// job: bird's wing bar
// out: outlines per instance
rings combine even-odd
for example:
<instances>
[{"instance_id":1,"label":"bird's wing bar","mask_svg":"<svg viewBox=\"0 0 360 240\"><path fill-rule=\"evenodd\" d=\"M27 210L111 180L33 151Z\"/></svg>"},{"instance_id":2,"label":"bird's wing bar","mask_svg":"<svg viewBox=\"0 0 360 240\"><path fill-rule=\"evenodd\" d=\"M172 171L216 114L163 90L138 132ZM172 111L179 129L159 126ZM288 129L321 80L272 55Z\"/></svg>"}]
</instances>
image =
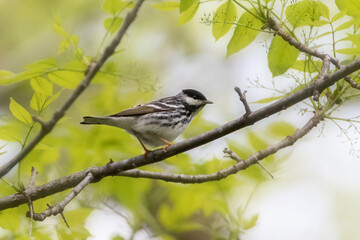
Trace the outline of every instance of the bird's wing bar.
<instances>
[{"instance_id":1,"label":"bird's wing bar","mask_svg":"<svg viewBox=\"0 0 360 240\"><path fill-rule=\"evenodd\" d=\"M121 112L108 116L111 117L116 117L135 116L143 115L156 112L170 111L174 109L170 108L165 108L159 109L161 108L156 108L146 105L139 105L125 110Z\"/></svg>"}]
</instances>

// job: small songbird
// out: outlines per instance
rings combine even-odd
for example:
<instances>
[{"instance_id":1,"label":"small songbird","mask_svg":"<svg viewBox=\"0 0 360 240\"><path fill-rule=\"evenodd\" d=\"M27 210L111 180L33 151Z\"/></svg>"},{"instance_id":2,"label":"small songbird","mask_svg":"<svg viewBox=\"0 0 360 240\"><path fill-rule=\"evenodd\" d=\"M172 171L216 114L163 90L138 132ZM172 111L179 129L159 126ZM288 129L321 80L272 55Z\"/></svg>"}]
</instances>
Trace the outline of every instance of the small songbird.
<instances>
[{"instance_id":1,"label":"small songbird","mask_svg":"<svg viewBox=\"0 0 360 240\"><path fill-rule=\"evenodd\" d=\"M168 146L170 146L172 141L176 139L187 127L192 120L206 104L212 104L203 94L196 90L190 89L184 89L181 92L174 96L164 98L145 104L141 104L112 115L103 117L97 117L85 116L80 124L96 124L113 126L118 127L135 136L139 141L145 151L145 156L149 151L145 146L155 147L164 146L164 152Z\"/></svg>"}]
</instances>

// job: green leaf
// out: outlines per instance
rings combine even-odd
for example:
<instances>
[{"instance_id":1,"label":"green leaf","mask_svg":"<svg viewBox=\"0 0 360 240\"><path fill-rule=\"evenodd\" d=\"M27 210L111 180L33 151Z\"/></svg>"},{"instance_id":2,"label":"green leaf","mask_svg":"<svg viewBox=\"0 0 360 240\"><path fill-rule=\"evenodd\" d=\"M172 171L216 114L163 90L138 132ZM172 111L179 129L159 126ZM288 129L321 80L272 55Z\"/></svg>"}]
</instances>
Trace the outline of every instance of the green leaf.
<instances>
[{"instance_id":1,"label":"green leaf","mask_svg":"<svg viewBox=\"0 0 360 240\"><path fill-rule=\"evenodd\" d=\"M312 61L299 60L295 62L295 64L291 67L294 69L302 72L317 73L321 70L322 65L322 61L312 60L314 61Z\"/></svg>"},{"instance_id":2,"label":"green leaf","mask_svg":"<svg viewBox=\"0 0 360 240\"><path fill-rule=\"evenodd\" d=\"M273 77L275 77L285 73L288 69L294 65L300 52L299 51L299 50L292 46L287 42L280 37L281 36L276 35L273 39L270 46L268 54L268 60L269 68L272 73Z\"/></svg>"},{"instance_id":3,"label":"green leaf","mask_svg":"<svg viewBox=\"0 0 360 240\"><path fill-rule=\"evenodd\" d=\"M267 103L272 102L276 100L280 99L284 96L276 96L272 97L264 98L254 102L252 103Z\"/></svg>"},{"instance_id":4,"label":"green leaf","mask_svg":"<svg viewBox=\"0 0 360 240\"><path fill-rule=\"evenodd\" d=\"M21 143L21 131L24 129L20 129L19 127L13 124L11 125L0 126L0 139L11 142L17 142Z\"/></svg>"},{"instance_id":5,"label":"green leaf","mask_svg":"<svg viewBox=\"0 0 360 240\"><path fill-rule=\"evenodd\" d=\"M247 230L252 228L255 227L256 224L258 220L258 214L254 215L250 218L252 219L242 221L242 226L244 230Z\"/></svg>"},{"instance_id":6,"label":"green leaf","mask_svg":"<svg viewBox=\"0 0 360 240\"><path fill-rule=\"evenodd\" d=\"M132 3L128 1L116 0L105 0L105 1L102 7L103 11L107 12L113 15L115 15L120 12L122 11Z\"/></svg>"},{"instance_id":7,"label":"green leaf","mask_svg":"<svg viewBox=\"0 0 360 240\"><path fill-rule=\"evenodd\" d=\"M9 71L4 70L0 70L0 85L7 85L13 83L13 81L12 80L15 75L15 74Z\"/></svg>"},{"instance_id":8,"label":"green leaf","mask_svg":"<svg viewBox=\"0 0 360 240\"><path fill-rule=\"evenodd\" d=\"M42 73L50 69L56 68L57 67L57 63L55 58L44 58L46 59L42 59L29 64L24 67L26 69L33 73Z\"/></svg>"},{"instance_id":9,"label":"green leaf","mask_svg":"<svg viewBox=\"0 0 360 240\"><path fill-rule=\"evenodd\" d=\"M233 0L228 0L228 1L221 5L217 10L213 19L214 23L213 24L212 33L216 40L217 40L226 34L230 29L232 25L233 24L226 23L224 22L229 22L233 21L233 23L236 19L237 11L236 12L236 7L232 1Z\"/></svg>"},{"instance_id":10,"label":"green leaf","mask_svg":"<svg viewBox=\"0 0 360 240\"><path fill-rule=\"evenodd\" d=\"M360 1L356 0L335 0L335 2L340 11L342 11L346 12L346 14L355 18L358 18L360 15Z\"/></svg>"},{"instance_id":11,"label":"green leaf","mask_svg":"<svg viewBox=\"0 0 360 240\"><path fill-rule=\"evenodd\" d=\"M14 233L18 231L20 227L21 217L16 210L18 209L9 209L11 210L2 211L0 214L0 226L1 228L6 229Z\"/></svg>"},{"instance_id":12,"label":"green leaf","mask_svg":"<svg viewBox=\"0 0 360 240\"><path fill-rule=\"evenodd\" d=\"M57 84L62 87L70 89L74 89L79 84L81 80L84 76L83 73L70 71L59 71L48 74L48 77L51 81Z\"/></svg>"},{"instance_id":13,"label":"green leaf","mask_svg":"<svg viewBox=\"0 0 360 240\"><path fill-rule=\"evenodd\" d=\"M351 41L351 42L359 47L360 47L360 34L346 34L349 35L345 38L341 40L347 40Z\"/></svg>"},{"instance_id":14,"label":"green leaf","mask_svg":"<svg viewBox=\"0 0 360 240\"><path fill-rule=\"evenodd\" d=\"M180 13L182 13L189 9L192 6L196 4L198 4L198 0L180 0L179 9Z\"/></svg>"},{"instance_id":15,"label":"green leaf","mask_svg":"<svg viewBox=\"0 0 360 240\"><path fill-rule=\"evenodd\" d=\"M260 20L256 18L248 12L244 12L241 16L236 27L233 35L227 47L227 56L229 56L239 51L249 45L256 37L258 35L263 24ZM259 31L252 29L248 27L259 29ZM252 9L251 11L253 12L256 10Z\"/></svg>"},{"instance_id":16,"label":"green leaf","mask_svg":"<svg viewBox=\"0 0 360 240\"><path fill-rule=\"evenodd\" d=\"M346 48L344 49L339 49L335 51L338 53L348 55L360 55L360 48Z\"/></svg>"},{"instance_id":17,"label":"green leaf","mask_svg":"<svg viewBox=\"0 0 360 240\"><path fill-rule=\"evenodd\" d=\"M269 129L270 132L273 136L281 138L292 135L295 132L296 128L292 125L287 122L283 121L280 121L270 124Z\"/></svg>"},{"instance_id":18,"label":"green leaf","mask_svg":"<svg viewBox=\"0 0 360 240\"><path fill-rule=\"evenodd\" d=\"M346 11L340 11L339 13L335 14L333 18L332 17L331 22L334 22L342 18L346 15Z\"/></svg>"},{"instance_id":19,"label":"green leaf","mask_svg":"<svg viewBox=\"0 0 360 240\"><path fill-rule=\"evenodd\" d=\"M178 20L178 25L182 25L191 20L195 15L199 7L199 3L197 2L194 4L181 14Z\"/></svg>"},{"instance_id":20,"label":"green leaf","mask_svg":"<svg viewBox=\"0 0 360 240\"><path fill-rule=\"evenodd\" d=\"M30 107L35 110L40 112L42 111L49 105L59 97L61 93L61 91L58 91L55 95L51 96L46 96L40 93L36 92L34 93L30 102Z\"/></svg>"},{"instance_id":21,"label":"green leaf","mask_svg":"<svg viewBox=\"0 0 360 240\"><path fill-rule=\"evenodd\" d=\"M164 3L150 5L150 6L162 11L169 11L173 10L178 9L180 5L179 2L167 1L166 2L162 2Z\"/></svg>"},{"instance_id":22,"label":"green leaf","mask_svg":"<svg viewBox=\"0 0 360 240\"><path fill-rule=\"evenodd\" d=\"M45 96L52 96L53 90L53 83L46 79L46 78L41 77L37 77L30 80L30 84L34 91L41 94Z\"/></svg>"},{"instance_id":23,"label":"green leaf","mask_svg":"<svg viewBox=\"0 0 360 240\"><path fill-rule=\"evenodd\" d=\"M10 103L9 108L12 113L14 117L23 122L30 125L33 121L33 120L30 113L23 107L12 98L9 99L11 100Z\"/></svg>"},{"instance_id":24,"label":"green leaf","mask_svg":"<svg viewBox=\"0 0 360 240\"><path fill-rule=\"evenodd\" d=\"M337 27L336 27L335 31L338 31L349 28L349 27L353 27L353 26L358 24L360 23L360 19L353 19L348 21L347 21Z\"/></svg>"},{"instance_id":25,"label":"green leaf","mask_svg":"<svg viewBox=\"0 0 360 240\"><path fill-rule=\"evenodd\" d=\"M323 26L329 23L327 20L319 20L312 22L312 26L314 26L318 27Z\"/></svg>"},{"instance_id":26,"label":"green leaf","mask_svg":"<svg viewBox=\"0 0 360 240\"><path fill-rule=\"evenodd\" d=\"M65 29L63 28L61 20L59 16L57 15L55 15L54 18L52 25L52 27L53 31L62 37L66 39L70 38L69 37L69 35Z\"/></svg>"},{"instance_id":27,"label":"green leaf","mask_svg":"<svg viewBox=\"0 0 360 240\"><path fill-rule=\"evenodd\" d=\"M123 18L115 17L111 18L106 18L104 21L104 25L105 29L111 33L112 34L116 32L120 27L123 21Z\"/></svg>"},{"instance_id":28,"label":"green leaf","mask_svg":"<svg viewBox=\"0 0 360 240\"><path fill-rule=\"evenodd\" d=\"M248 131L247 133L247 137L248 141L253 148L258 151L265 149L267 146L268 148L268 144L257 135L253 132L252 131Z\"/></svg>"},{"instance_id":29,"label":"green leaf","mask_svg":"<svg viewBox=\"0 0 360 240\"><path fill-rule=\"evenodd\" d=\"M328 12L329 10L315 1L309 1L305 0L307 1L301 1L294 4L288 6L285 11L286 17L289 22L294 28L302 26L314 25L315 22L319 20L321 15L322 16L327 15L328 17Z\"/></svg>"},{"instance_id":30,"label":"green leaf","mask_svg":"<svg viewBox=\"0 0 360 240\"><path fill-rule=\"evenodd\" d=\"M319 7L320 15L324 17L329 20L330 20L330 11L328 7L329 6L327 6L321 2L319 0Z\"/></svg>"},{"instance_id":31,"label":"green leaf","mask_svg":"<svg viewBox=\"0 0 360 240\"><path fill-rule=\"evenodd\" d=\"M35 92L32 97L30 103L30 107L35 110L38 111L42 111L44 107L46 100L46 96L43 95L43 94L36 92Z\"/></svg>"}]
</instances>

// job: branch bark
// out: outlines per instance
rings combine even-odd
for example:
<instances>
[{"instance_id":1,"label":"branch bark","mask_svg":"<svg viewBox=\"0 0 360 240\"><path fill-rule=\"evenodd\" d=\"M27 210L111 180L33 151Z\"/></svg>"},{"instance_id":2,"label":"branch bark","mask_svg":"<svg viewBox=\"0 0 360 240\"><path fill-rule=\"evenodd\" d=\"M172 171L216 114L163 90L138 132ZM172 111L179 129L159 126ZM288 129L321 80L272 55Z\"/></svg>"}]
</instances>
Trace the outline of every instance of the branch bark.
<instances>
[{"instance_id":1,"label":"branch bark","mask_svg":"<svg viewBox=\"0 0 360 240\"><path fill-rule=\"evenodd\" d=\"M136 178L147 178L166 181L167 182L171 182L187 184L201 183L211 181L217 181L227 177L230 175L238 173L241 170L243 170L263 159L273 154L286 147L293 145L297 141L304 136L320 122L323 118L324 112L318 112L300 129L296 130L293 135L287 137L278 143L270 146L265 149L255 153L246 160L242 160L233 152L232 158L236 160L238 163L232 166L218 171L210 174L189 175L185 174L180 174L157 172L153 172L136 169L120 172L117 176L124 176Z\"/></svg>"},{"instance_id":2,"label":"branch bark","mask_svg":"<svg viewBox=\"0 0 360 240\"><path fill-rule=\"evenodd\" d=\"M40 131L36 137L22 150L12 159L1 167L0 171L0 177L2 177L8 173L14 166L27 156L30 151L49 133L50 133L58 121L64 116L66 112L73 104L80 95L87 87L96 74L100 69L108 58L113 54L116 48L119 44L125 33L129 27L135 19L138 12L144 0L139 0L134 8L134 9L127 14L122 24L122 26L110 44L105 50L103 54L99 60L96 64L91 65L87 72L85 77L73 92L67 101L56 111L48 122L41 122L42 127Z\"/></svg>"},{"instance_id":3,"label":"branch bark","mask_svg":"<svg viewBox=\"0 0 360 240\"><path fill-rule=\"evenodd\" d=\"M89 172L86 176L70 193L65 199L54 206L51 206L43 212L41 213L37 213L33 212L33 208L29 207L30 209L31 210L27 212L27 217L31 217L33 219L37 221L42 221L46 219L48 217L52 215L54 216L60 213L62 213L66 205L70 203L70 201L74 199L93 179L95 177Z\"/></svg>"}]
</instances>

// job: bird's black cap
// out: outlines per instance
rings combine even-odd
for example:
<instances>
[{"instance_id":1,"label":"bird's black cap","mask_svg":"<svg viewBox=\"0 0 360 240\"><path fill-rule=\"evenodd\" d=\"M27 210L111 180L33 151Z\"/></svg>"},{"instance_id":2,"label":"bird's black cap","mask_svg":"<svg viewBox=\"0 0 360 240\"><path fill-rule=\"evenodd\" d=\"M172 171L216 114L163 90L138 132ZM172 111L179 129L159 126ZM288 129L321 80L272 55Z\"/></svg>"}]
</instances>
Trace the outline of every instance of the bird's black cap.
<instances>
[{"instance_id":1,"label":"bird's black cap","mask_svg":"<svg viewBox=\"0 0 360 240\"><path fill-rule=\"evenodd\" d=\"M200 92L196 90L192 89L186 89L182 90L183 93L188 96L198 100L207 100L205 96Z\"/></svg>"}]
</instances>

